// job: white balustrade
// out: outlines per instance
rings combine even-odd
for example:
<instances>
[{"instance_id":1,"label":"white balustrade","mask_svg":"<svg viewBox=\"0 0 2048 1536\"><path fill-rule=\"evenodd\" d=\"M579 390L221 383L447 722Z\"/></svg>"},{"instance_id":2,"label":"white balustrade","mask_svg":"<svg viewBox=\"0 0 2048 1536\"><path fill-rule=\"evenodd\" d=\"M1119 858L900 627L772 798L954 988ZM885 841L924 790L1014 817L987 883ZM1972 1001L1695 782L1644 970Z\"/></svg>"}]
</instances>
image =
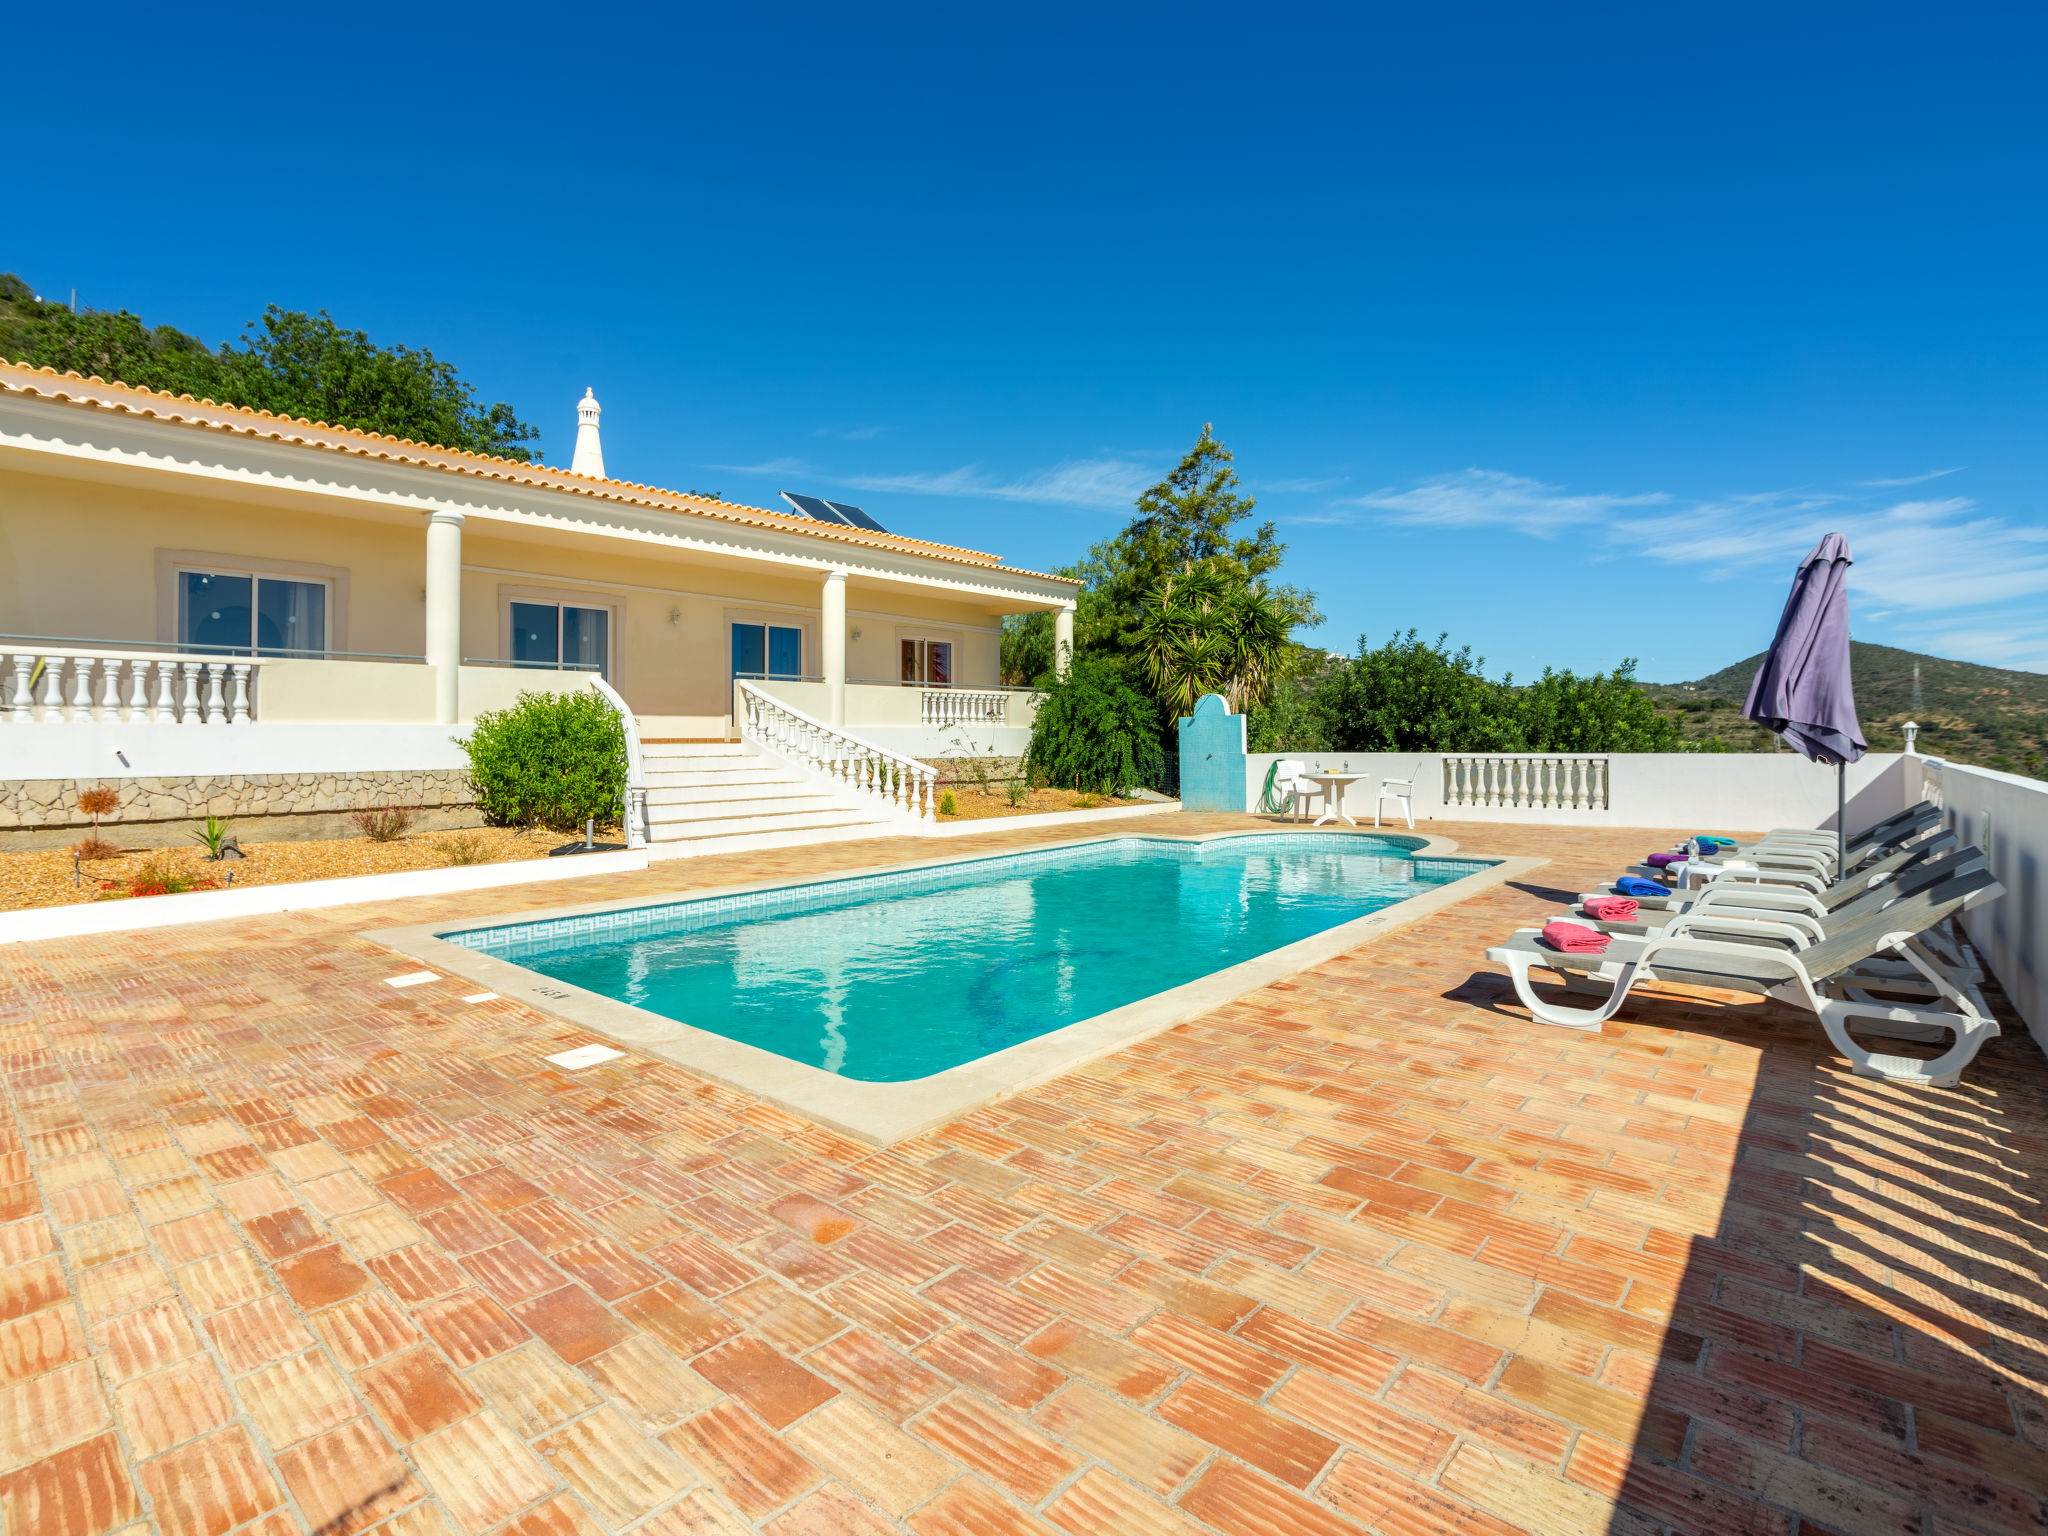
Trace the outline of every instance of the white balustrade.
<instances>
[{"instance_id":1,"label":"white balustrade","mask_svg":"<svg viewBox=\"0 0 2048 1536\"><path fill-rule=\"evenodd\" d=\"M1604 755L1547 754L1443 754L1443 803L1448 807L1510 807L1555 810L1609 810L1609 758Z\"/></svg>"},{"instance_id":2,"label":"white balustrade","mask_svg":"<svg viewBox=\"0 0 2048 1536\"><path fill-rule=\"evenodd\" d=\"M20 649L18 643L0 641L0 726L157 722L196 725L243 725L256 720L261 658L219 660L160 653L72 647Z\"/></svg>"},{"instance_id":3,"label":"white balustrade","mask_svg":"<svg viewBox=\"0 0 2048 1536\"><path fill-rule=\"evenodd\" d=\"M793 708L748 682L736 684L743 704L741 739L754 742L780 757L839 786L880 801L898 815L926 822L936 821L936 768L878 746Z\"/></svg>"},{"instance_id":4,"label":"white balustrade","mask_svg":"<svg viewBox=\"0 0 2048 1536\"><path fill-rule=\"evenodd\" d=\"M946 688L925 690L922 695L921 721L925 727L942 727L960 725L1004 725L1007 721L1008 692Z\"/></svg>"}]
</instances>

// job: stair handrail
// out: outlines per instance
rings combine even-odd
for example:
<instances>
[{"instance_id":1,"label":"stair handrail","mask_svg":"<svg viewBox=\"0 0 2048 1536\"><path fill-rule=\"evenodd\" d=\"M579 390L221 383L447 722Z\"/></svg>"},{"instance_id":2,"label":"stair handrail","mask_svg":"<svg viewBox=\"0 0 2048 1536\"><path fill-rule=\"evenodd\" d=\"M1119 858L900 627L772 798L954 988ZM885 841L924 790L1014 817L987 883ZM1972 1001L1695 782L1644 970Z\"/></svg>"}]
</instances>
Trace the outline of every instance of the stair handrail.
<instances>
[{"instance_id":1,"label":"stair handrail","mask_svg":"<svg viewBox=\"0 0 2048 1536\"><path fill-rule=\"evenodd\" d=\"M746 681L735 680L744 708L741 724L742 739L755 741L777 754L856 793L883 801L895 814L926 822L936 821L937 768L865 740L815 718Z\"/></svg>"},{"instance_id":2,"label":"stair handrail","mask_svg":"<svg viewBox=\"0 0 2048 1536\"><path fill-rule=\"evenodd\" d=\"M624 730L627 784L624 813L624 829L629 850L647 846L651 830L648 817L647 789L642 746L636 719L622 697L600 674L592 673L589 679L593 687L611 706L619 716Z\"/></svg>"}]
</instances>

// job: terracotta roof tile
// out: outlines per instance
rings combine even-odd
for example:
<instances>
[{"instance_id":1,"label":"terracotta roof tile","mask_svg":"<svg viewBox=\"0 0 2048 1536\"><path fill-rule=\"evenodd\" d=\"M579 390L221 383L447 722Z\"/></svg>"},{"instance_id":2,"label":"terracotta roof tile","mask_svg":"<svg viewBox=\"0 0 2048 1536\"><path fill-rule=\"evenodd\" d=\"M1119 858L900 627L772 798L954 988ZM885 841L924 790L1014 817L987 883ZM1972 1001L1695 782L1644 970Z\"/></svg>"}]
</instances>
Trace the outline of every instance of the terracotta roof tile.
<instances>
[{"instance_id":1,"label":"terracotta roof tile","mask_svg":"<svg viewBox=\"0 0 2048 1536\"><path fill-rule=\"evenodd\" d=\"M1068 578L1006 566L997 555L929 541L821 524L794 513L745 506L614 479L601 479L501 457L445 448L375 432L326 424L67 372L12 363L0 357L0 392L31 396L92 408L140 415L185 426L235 432L279 442L580 495L661 511L796 533L836 543L911 554L1065 584Z\"/></svg>"}]
</instances>

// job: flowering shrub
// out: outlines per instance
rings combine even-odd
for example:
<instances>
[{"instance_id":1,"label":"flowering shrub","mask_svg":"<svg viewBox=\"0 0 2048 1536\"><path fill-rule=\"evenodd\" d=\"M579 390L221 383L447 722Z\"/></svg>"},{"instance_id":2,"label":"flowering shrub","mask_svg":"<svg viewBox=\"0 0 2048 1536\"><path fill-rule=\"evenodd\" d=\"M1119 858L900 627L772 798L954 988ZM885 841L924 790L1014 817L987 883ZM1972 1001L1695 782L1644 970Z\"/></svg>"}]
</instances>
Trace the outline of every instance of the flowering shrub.
<instances>
[{"instance_id":1,"label":"flowering shrub","mask_svg":"<svg viewBox=\"0 0 2048 1536\"><path fill-rule=\"evenodd\" d=\"M172 894L215 888L220 882L199 876L168 850L150 856L129 873L127 880L102 882L102 893L136 897Z\"/></svg>"}]
</instances>

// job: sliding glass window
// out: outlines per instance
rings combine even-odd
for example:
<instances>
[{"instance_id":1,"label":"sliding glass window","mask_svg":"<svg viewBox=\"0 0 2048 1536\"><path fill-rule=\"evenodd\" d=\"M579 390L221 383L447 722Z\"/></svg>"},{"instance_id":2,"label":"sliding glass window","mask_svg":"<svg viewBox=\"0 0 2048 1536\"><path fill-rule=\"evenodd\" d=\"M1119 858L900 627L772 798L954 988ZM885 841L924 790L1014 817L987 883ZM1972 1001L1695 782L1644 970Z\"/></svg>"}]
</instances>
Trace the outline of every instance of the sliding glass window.
<instances>
[{"instance_id":1,"label":"sliding glass window","mask_svg":"<svg viewBox=\"0 0 2048 1536\"><path fill-rule=\"evenodd\" d=\"M731 662L733 676L740 678L797 678L802 676L802 628L750 623L733 623L731 627Z\"/></svg>"},{"instance_id":2,"label":"sliding glass window","mask_svg":"<svg viewBox=\"0 0 2048 1536\"><path fill-rule=\"evenodd\" d=\"M181 646L192 651L316 657L328 652L328 584L246 573L187 571L178 572L178 639Z\"/></svg>"},{"instance_id":3,"label":"sliding glass window","mask_svg":"<svg viewBox=\"0 0 2048 1536\"><path fill-rule=\"evenodd\" d=\"M511 602L511 659L515 666L595 670L609 679L609 609L552 603Z\"/></svg>"}]
</instances>

